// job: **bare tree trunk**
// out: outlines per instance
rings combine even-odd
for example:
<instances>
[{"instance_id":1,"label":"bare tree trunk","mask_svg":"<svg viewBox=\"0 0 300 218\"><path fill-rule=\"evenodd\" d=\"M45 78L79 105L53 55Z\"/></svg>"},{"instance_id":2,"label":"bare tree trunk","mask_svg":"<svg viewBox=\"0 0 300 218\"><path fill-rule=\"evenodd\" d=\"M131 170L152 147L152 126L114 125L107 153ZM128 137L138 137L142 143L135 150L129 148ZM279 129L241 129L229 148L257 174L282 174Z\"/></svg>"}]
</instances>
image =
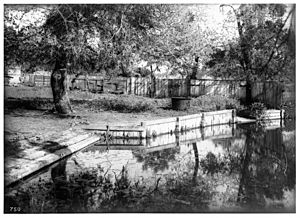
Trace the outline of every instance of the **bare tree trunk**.
<instances>
[{"instance_id":1,"label":"bare tree trunk","mask_svg":"<svg viewBox=\"0 0 300 218\"><path fill-rule=\"evenodd\" d=\"M65 68L63 69L54 69L51 75L51 85L55 109L59 114L63 114L67 115L68 114L73 113L73 111L69 100L68 93L68 85L67 72Z\"/></svg>"}]
</instances>

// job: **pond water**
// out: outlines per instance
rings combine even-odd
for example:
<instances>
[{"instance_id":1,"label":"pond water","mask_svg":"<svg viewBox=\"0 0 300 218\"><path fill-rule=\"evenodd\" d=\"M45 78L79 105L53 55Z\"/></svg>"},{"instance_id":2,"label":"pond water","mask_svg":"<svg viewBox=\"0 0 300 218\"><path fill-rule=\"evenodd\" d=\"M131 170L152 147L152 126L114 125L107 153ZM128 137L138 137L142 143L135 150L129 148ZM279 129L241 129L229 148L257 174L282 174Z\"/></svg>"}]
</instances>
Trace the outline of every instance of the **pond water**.
<instances>
[{"instance_id":1,"label":"pond water","mask_svg":"<svg viewBox=\"0 0 300 218\"><path fill-rule=\"evenodd\" d=\"M119 201L113 205L110 210L101 210L104 200L93 207L75 210L74 205L64 211L71 212L101 211L118 212L217 212L295 212L295 181L296 177L295 164L295 122L291 122L279 123L260 124L256 123L233 126L226 125L209 127L171 135L160 136L144 142L136 142L121 144L108 144L100 142L76 153L26 182L21 186L24 192L30 188L30 198L34 199L35 192L37 196L41 189L44 194L47 187L53 187L53 181L71 181L74 175L79 175L83 176L82 172L89 172L93 174L99 173L106 178L109 184L115 184L126 179L126 191L122 190L122 195L111 193L110 202ZM32 187L39 187L41 183L44 187L34 192ZM112 192L119 193L121 189L114 188ZM52 200L47 197L43 205ZM109 193L100 188L102 193ZM120 198L125 199L120 205ZM48 211L45 206L44 211Z\"/></svg>"}]
</instances>

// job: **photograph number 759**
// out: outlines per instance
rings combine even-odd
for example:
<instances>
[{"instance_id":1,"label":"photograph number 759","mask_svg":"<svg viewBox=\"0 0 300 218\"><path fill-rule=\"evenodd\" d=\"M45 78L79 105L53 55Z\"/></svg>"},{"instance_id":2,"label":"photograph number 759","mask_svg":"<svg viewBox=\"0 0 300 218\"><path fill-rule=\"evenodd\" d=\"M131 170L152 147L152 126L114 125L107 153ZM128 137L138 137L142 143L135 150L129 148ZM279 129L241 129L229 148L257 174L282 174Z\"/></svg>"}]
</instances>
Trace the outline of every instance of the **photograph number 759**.
<instances>
[{"instance_id":1,"label":"photograph number 759","mask_svg":"<svg viewBox=\"0 0 300 218\"><path fill-rule=\"evenodd\" d=\"M45 4L3 4L4 91L4 213L162 213L296 213L296 191L295 70L295 30L296 4L290 4L149 4L83 4Z\"/></svg>"}]
</instances>

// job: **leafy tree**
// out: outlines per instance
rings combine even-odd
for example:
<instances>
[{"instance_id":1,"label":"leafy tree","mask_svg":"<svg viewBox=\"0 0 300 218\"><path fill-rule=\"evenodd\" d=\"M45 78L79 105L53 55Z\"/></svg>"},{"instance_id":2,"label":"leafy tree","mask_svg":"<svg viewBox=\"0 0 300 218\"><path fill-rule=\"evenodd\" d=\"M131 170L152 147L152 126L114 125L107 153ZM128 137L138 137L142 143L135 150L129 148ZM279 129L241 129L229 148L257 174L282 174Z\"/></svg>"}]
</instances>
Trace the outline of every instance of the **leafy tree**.
<instances>
[{"instance_id":1,"label":"leafy tree","mask_svg":"<svg viewBox=\"0 0 300 218\"><path fill-rule=\"evenodd\" d=\"M294 12L294 6L290 11L286 12L286 5L273 4L267 5L258 5L252 4L250 5L240 5L237 9L231 5L221 5L222 8L229 7L233 13L228 17L235 21L238 34L238 38L236 42L231 42L223 48L215 48L210 61L207 62L207 66L212 69L214 75L239 79L246 81L246 102L251 104L251 82L258 79L264 81L270 79L278 79L286 75L286 71L290 72L294 70L294 56L289 50L288 39L293 32L286 28L287 23Z\"/></svg>"},{"instance_id":2,"label":"leafy tree","mask_svg":"<svg viewBox=\"0 0 300 218\"><path fill-rule=\"evenodd\" d=\"M24 64L25 61L31 62L32 65L47 64L55 67L51 76L51 83L56 111L63 114L69 114L72 110L67 95L68 89L66 79L68 73L72 73L83 74L88 71L98 71L102 69L113 75L114 71L119 68L125 73L127 67L129 67L131 57L138 51L140 47L147 38L147 30L156 27L155 15L158 5L65 5L35 6L22 6L6 7L5 32L5 51L7 55L6 63L13 62ZM19 19L11 16L13 10L15 14L20 12L24 15L33 9L37 8L44 9L43 13L45 20L42 25L37 25L36 22L21 28L21 29L10 27L11 23Z\"/></svg>"},{"instance_id":3,"label":"leafy tree","mask_svg":"<svg viewBox=\"0 0 300 218\"><path fill-rule=\"evenodd\" d=\"M216 39L216 31L208 27L207 24L208 16L207 5L163 5L161 9L160 19L158 20L160 28L149 31L150 38L147 46L144 47L141 57L147 60L149 65L155 64L160 65L167 65L172 70L171 74L180 74L184 77L193 74L193 69L197 68L199 63L206 61L211 50L212 44ZM218 42L222 43L223 37L218 35ZM195 78L195 72L193 76Z\"/></svg>"},{"instance_id":4,"label":"leafy tree","mask_svg":"<svg viewBox=\"0 0 300 218\"><path fill-rule=\"evenodd\" d=\"M45 8L35 8L34 6L30 6L6 5L4 13L4 50L5 54L4 59L5 66L18 65L33 67L38 64L46 64L51 54L44 51L49 49L49 44L44 36L43 31L40 27L40 23L43 23L42 18L46 10ZM41 12L37 15L41 16L41 19L34 17L29 21L29 17L38 11Z\"/></svg>"}]
</instances>

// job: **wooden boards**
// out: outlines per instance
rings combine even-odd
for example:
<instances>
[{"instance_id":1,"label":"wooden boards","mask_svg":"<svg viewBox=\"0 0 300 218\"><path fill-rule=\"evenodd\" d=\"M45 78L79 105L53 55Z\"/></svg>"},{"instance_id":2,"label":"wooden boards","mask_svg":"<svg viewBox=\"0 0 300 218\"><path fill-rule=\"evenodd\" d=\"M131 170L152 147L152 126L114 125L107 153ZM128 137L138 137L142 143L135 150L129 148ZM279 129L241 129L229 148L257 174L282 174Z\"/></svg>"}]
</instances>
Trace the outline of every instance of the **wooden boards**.
<instances>
[{"instance_id":1,"label":"wooden boards","mask_svg":"<svg viewBox=\"0 0 300 218\"><path fill-rule=\"evenodd\" d=\"M5 161L6 172L5 173L5 184L6 186L11 184L22 179L23 178L28 176L35 172L56 162L75 152L76 152L99 140L99 137L95 135L83 134L78 136L67 139L68 140L60 139L64 141L60 143L61 148L51 152L44 150L37 152L36 151L30 154L27 152L23 158L11 158Z\"/></svg>"},{"instance_id":2,"label":"wooden boards","mask_svg":"<svg viewBox=\"0 0 300 218\"><path fill-rule=\"evenodd\" d=\"M127 126L117 127L103 126L90 128L86 128L86 130L91 130L96 134L100 136L100 140L106 141L112 139L135 139L154 138L161 135L170 134L174 134L180 132L184 132L192 129L201 128L209 126L219 125L226 124L232 124L236 122L236 115L235 110L222 110L220 111L208 112L204 112L197 114L176 117L166 118L141 122L141 125L137 126Z\"/></svg>"}]
</instances>

